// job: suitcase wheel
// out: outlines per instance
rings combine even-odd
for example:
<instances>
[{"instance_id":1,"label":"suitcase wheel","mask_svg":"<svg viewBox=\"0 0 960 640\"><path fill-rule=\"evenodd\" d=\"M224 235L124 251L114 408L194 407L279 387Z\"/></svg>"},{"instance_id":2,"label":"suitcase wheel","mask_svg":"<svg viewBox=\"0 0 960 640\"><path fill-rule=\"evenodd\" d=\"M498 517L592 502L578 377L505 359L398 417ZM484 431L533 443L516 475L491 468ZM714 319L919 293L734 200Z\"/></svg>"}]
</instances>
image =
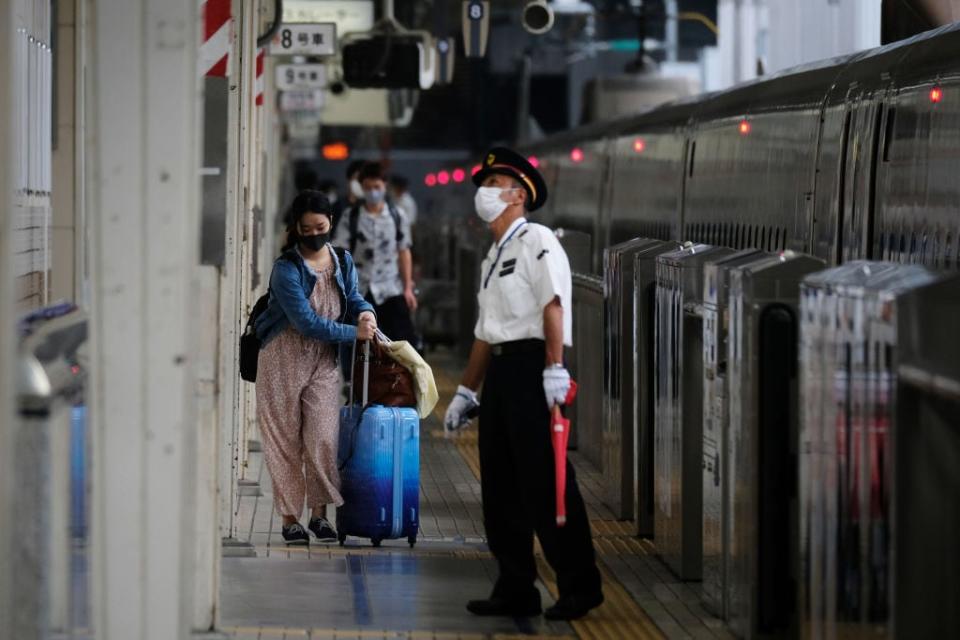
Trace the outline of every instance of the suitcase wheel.
<instances>
[{"instance_id":1,"label":"suitcase wheel","mask_svg":"<svg viewBox=\"0 0 960 640\"><path fill-rule=\"evenodd\" d=\"M371 538L371 542L373 547L380 547L381 545L382 539L380 538Z\"/></svg>"}]
</instances>

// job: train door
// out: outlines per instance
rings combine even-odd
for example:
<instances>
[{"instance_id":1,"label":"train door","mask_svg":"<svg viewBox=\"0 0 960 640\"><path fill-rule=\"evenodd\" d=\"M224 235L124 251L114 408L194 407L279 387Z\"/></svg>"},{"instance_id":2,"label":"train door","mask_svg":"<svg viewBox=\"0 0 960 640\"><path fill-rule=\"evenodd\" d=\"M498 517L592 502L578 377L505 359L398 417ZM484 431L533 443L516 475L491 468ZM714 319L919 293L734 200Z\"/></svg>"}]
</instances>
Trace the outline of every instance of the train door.
<instances>
[{"instance_id":1,"label":"train door","mask_svg":"<svg viewBox=\"0 0 960 640\"><path fill-rule=\"evenodd\" d=\"M836 249L835 262L845 262L858 259L869 259L873 257L877 174L884 141L887 118L892 116L893 110L890 104L892 93L886 88L865 90L853 84L847 95L842 135L837 205Z\"/></svg>"}]
</instances>

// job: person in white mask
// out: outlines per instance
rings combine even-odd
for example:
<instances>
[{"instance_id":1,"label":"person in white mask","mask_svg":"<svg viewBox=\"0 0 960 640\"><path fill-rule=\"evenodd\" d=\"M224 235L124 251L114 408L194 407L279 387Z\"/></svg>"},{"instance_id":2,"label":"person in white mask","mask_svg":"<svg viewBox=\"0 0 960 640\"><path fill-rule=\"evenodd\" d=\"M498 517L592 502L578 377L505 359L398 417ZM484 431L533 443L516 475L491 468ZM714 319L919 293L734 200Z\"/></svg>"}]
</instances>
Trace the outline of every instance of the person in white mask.
<instances>
[{"instance_id":1,"label":"person in white mask","mask_svg":"<svg viewBox=\"0 0 960 640\"><path fill-rule=\"evenodd\" d=\"M333 245L349 250L354 257L359 277L360 291L373 306L381 329L392 340L408 340L412 344L416 344L416 334L411 313L416 310L417 303L412 270L412 235L409 220L403 210L387 200L383 167L380 163L366 162L360 169L356 177L362 188L362 200L345 211L334 235Z\"/></svg>"},{"instance_id":2,"label":"person in white mask","mask_svg":"<svg viewBox=\"0 0 960 640\"><path fill-rule=\"evenodd\" d=\"M572 466L567 462L566 526L556 526L554 457L551 438L551 410L554 405L564 405L571 381L563 362L563 347L571 345L572 330L571 277L568 258L551 229L526 220L525 210L536 211L547 199L547 186L537 170L522 156L506 148L494 148L486 155L481 170L474 175L476 213L489 227L495 240L482 264L475 339L462 381L450 403L443 423L450 433L468 425L471 415L479 409L479 445L484 523L489 547L498 562L499 576L488 599L469 601L467 609L477 615L532 616L542 612L532 542L535 533L556 576L561 597L545 612L548 619L569 620L579 618L603 602L601 578L596 565L588 518ZM483 382L482 403L476 394Z\"/></svg>"}]
</instances>

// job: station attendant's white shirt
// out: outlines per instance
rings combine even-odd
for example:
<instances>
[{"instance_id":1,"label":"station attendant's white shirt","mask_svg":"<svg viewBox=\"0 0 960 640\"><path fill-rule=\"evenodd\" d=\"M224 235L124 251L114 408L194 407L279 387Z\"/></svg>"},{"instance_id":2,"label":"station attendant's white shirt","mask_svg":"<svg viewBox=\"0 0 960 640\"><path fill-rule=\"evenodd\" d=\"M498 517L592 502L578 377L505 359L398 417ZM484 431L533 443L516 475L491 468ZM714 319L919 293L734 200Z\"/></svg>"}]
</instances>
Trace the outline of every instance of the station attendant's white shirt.
<instances>
[{"instance_id":1,"label":"station attendant's white shirt","mask_svg":"<svg viewBox=\"0 0 960 640\"><path fill-rule=\"evenodd\" d=\"M549 228L520 218L513 223L498 243L493 245L482 263L480 289L478 295L479 315L475 330L476 339L495 344L525 339L544 339L543 322L543 309L558 295L563 309L563 341L566 346L572 346L572 284L568 258L555 235Z\"/></svg>"}]
</instances>

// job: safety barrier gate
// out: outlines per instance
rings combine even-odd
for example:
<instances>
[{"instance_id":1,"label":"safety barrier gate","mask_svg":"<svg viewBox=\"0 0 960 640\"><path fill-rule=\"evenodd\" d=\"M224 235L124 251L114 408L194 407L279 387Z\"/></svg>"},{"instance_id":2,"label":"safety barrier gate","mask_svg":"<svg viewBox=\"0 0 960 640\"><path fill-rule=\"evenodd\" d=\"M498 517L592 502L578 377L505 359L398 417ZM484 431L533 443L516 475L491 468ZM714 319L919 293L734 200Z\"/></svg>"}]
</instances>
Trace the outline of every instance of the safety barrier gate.
<instances>
[{"instance_id":1,"label":"safety barrier gate","mask_svg":"<svg viewBox=\"0 0 960 640\"><path fill-rule=\"evenodd\" d=\"M732 249L701 244L690 244L679 250L659 256L657 260L657 308L655 366L656 394L654 448L656 505L654 525L657 550L667 565L683 580L700 580L702 571L702 442L703 363L702 342L703 268L705 264L733 253Z\"/></svg>"},{"instance_id":2,"label":"safety barrier gate","mask_svg":"<svg viewBox=\"0 0 960 640\"><path fill-rule=\"evenodd\" d=\"M723 490L722 503L723 550L718 560L720 571L708 573L705 557L704 595L726 594L726 601L709 603L723 610L733 632L742 638L781 634L794 625L797 543L796 485L798 360L800 282L809 274L825 267L823 260L787 252L733 266L727 271L729 328L726 347L727 426L721 468ZM705 473L705 486L713 474Z\"/></svg>"},{"instance_id":3,"label":"safety barrier gate","mask_svg":"<svg viewBox=\"0 0 960 640\"><path fill-rule=\"evenodd\" d=\"M647 358L652 363L653 301L642 298L638 302L633 292L647 290L655 284L655 256L678 249L677 243L644 238L638 238L604 249L604 342L606 366L604 392L603 472L608 500L620 518L627 520L637 518L640 484L652 483L652 478L640 480L638 455L650 455L649 448L641 444L638 434L635 405L641 393L634 385L645 391L647 378L653 375L652 366L637 368L634 357ZM646 529L643 518L638 518L639 535L653 536L651 510ZM646 277L636 267L637 262L650 264ZM635 281L635 274L641 274L639 286Z\"/></svg>"},{"instance_id":4,"label":"safety barrier gate","mask_svg":"<svg viewBox=\"0 0 960 640\"><path fill-rule=\"evenodd\" d=\"M801 288L801 385L804 401L801 411L799 471L800 520L802 571L801 632L804 637L832 638L842 634L892 636L893 566L895 550L907 550L897 544L893 507L905 498L931 500L923 509L956 510L957 494L941 504L936 497L944 497L943 487L935 488L933 496L921 499L913 485L917 477L894 477L894 461L900 457L895 445L907 442L907 459L916 464L914 438L920 438L915 415L895 422L897 370L901 341L932 323L951 322L952 318L919 318L907 312L913 296L940 277L922 266L857 261L807 277ZM929 558L926 540L942 539L943 533L916 530L907 536L914 553L927 558L926 567L947 558ZM935 529L943 524L928 513L927 518ZM935 617L945 613L927 607L926 615ZM904 629L904 636L919 637L913 629ZM930 595L930 585L913 584ZM956 530L947 534L955 544ZM946 557L958 557L955 548ZM909 598L902 590L896 596ZM956 580L954 563L952 581Z\"/></svg>"},{"instance_id":5,"label":"safety barrier gate","mask_svg":"<svg viewBox=\"0 0 960 640\"><path fill-rule=\"evenodd\" d=\"M727 374L728 288L730 271L740 265L767 260L771 254L755 249L746 249L704 264L704 301L702 307L703 408L702 451L703 514L702 518L703 572L702 596L705 608L723 618L726 614L726 592L727 513L723 497L728 483L726 442L727 438Z\"/></svg>"}]
</instances>

